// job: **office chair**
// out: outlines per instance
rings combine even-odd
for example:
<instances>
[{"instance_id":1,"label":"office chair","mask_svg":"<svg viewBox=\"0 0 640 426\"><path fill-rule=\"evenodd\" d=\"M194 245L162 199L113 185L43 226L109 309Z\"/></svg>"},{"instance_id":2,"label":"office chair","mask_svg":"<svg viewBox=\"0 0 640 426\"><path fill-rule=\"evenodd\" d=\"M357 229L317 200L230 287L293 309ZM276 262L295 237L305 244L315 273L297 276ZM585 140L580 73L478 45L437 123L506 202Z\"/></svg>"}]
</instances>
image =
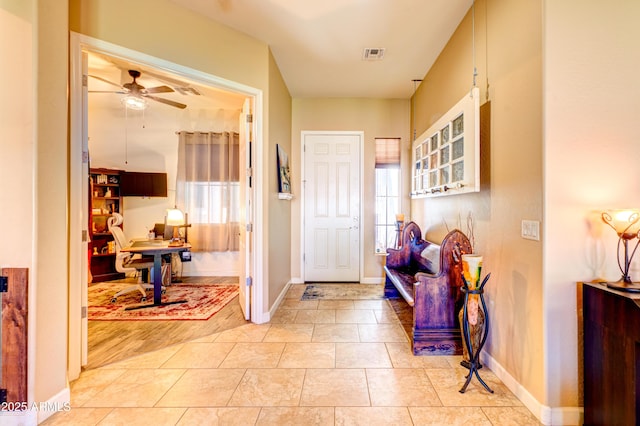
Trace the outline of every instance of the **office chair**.
<instances>
[{"instance_id":1,"label":"office chair","mask_svg":"<svg viewBox=\"0 0 640 426\"><path fill-rule=\"evenodd\" d=\"M130 253L119 251L124 247L128 246L129 242L126 238L122 229L119 225L123 222L123 217L118 213L113 213L111 217L107 220L108 230L113 235L116 249L115 268L120 273L131 274L138 279L136 284L125 288L116 293L111 300L112 304L116 302L118 296L129 293L133 291L138 291L142 294L141 302L147 301L146 289L153 289L153 284L149 283L150 270L153 268L153 257L144 257ZM164 286L161 290L165 291Z\"/></svg>"}]
</instances>

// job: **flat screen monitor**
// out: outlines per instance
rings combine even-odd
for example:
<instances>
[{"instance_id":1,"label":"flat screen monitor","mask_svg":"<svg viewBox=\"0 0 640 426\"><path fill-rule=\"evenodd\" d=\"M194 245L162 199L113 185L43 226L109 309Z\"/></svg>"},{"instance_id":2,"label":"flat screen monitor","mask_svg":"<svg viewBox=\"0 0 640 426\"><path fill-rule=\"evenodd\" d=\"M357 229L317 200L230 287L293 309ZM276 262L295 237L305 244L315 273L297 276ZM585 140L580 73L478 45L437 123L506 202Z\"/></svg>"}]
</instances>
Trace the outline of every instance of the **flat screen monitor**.
<instances>
[{"instance_id":1,"label":"flat screen monitor","mask_svg":"<svg viewBox=\"0 0 640 426\"><path fill-rule=\"evenodd\" d=\"M123 172L120 176L120 190L121 196L163 197L167 197L167 173L135 172Z\"/></svg>"}]
</instances>

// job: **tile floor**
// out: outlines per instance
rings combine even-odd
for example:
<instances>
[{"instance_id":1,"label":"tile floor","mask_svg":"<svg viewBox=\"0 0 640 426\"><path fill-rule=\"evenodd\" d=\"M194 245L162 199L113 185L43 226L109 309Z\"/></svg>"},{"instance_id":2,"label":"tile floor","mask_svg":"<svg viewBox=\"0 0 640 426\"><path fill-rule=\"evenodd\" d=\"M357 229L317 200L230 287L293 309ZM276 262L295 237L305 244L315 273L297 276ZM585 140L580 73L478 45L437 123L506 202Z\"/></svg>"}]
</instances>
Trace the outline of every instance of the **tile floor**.
<instances>
[{"instance_id":1,"label":"tile floor","mask_svg":"<svg viewBox=\"0 0 640 426\"><path fill-rule=\"evenodd\" d=\"M495 393L489 395L474 378L465 394L458 393L467 370L460 366L458 356L413 356L402 328L387 300L324 300L300 301L305 285L292 285L271 323L261 325L249 324L98 368L83 372L78 380L71 383L71 411L56 413L42 424L52 425L358 425L540 425L532 414L486 367L480 372Z\"/></svg>"}]
</instances>

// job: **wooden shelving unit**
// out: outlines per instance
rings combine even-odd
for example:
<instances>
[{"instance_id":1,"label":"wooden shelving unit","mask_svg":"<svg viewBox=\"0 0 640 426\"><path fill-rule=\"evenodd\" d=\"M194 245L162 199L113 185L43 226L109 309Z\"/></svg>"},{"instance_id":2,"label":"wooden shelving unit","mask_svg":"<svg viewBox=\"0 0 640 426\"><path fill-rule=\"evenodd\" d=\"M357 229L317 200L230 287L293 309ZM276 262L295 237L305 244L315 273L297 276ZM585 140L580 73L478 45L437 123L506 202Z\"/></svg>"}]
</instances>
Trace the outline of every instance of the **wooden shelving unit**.
<instances>
[{"instance_id":1,"label":"wooden shelving unit","mask_svg":"<svg viewBox=\"0 0 640 426\"><path fill-rule=\"evenodd\" d=\"M89 207L90 253L90 265L93 282L106 281L123 278L124 274L115 271L115 245L112 234L108 231L107 221L112 213L121 213L123 204L120 189L120 170L93 168L90 171L90 196L91 202Z\"/></svg>"}]
</instances>

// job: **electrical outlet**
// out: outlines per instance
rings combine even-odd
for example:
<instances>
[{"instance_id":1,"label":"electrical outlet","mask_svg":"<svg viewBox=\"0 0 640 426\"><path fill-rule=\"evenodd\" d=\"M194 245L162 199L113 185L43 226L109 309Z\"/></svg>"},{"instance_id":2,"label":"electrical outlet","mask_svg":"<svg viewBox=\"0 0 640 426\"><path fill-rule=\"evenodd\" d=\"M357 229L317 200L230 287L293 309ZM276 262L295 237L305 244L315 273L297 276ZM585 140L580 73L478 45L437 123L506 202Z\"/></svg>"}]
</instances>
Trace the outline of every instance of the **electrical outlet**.
<instances>
[{"instance_id":1,"label":"electrical outlet","mask_svg":"<svg viewBox=\"0 0 640 426\"><path fill-rule=\"evenodd\" d=\"M522 238L531 240L540 241L540 222L538 221L526 220L522 220L521 227L521 234Z\"/></svg>"}]
</instances>

